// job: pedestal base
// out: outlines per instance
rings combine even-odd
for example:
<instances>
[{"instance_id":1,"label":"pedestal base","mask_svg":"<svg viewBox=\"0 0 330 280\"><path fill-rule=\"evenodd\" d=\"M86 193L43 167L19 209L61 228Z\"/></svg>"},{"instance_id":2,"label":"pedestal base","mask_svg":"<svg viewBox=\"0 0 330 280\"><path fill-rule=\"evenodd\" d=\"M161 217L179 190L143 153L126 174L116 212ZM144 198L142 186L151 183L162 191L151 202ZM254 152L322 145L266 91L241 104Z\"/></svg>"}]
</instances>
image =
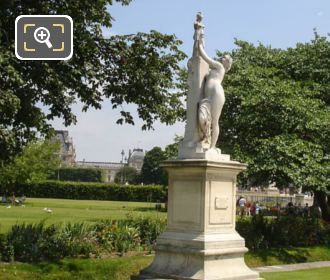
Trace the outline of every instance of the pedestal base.
<instances>
[{"instance_id":1,"label":"pedestal base","mask_svg":"<svg viewBox=\"0 0 330 280\"><path fill-rule=\"evenodd\" d=\"M131 278L135 280L150 279L168 279L221 280L248 279L260 279L258 273L253 271L246 266L244 260L244 254L247 250L244 245L244 240L237 233L219 234L198 235L173 232L165 232L158 240L156 255L153 263L147 268L141 271L139 275Z\"/></svg>"},{"instance_id":2,"label":"pedestal base","mask_svg":"<svg viewBox=\"0 0 330 280\"><path fill-rule=\"evenodd\" d=\"M247 267L244 261L244 254L247 250L244 239L235 231L236 195L236 177L239 172L245 169L246 165L232 161L223 161L195 160L184 159L164 162L163 166L167 169L169 176L168 207L168 214L167 229L157 240L156 255L152 264L147 268L141 271L139 275L131 278L136 280L149 279L221 280L245 280L260 279L258 273Z\"/></svg>"},{"instance_id":3,"label":"pedestal base","mask_svg":"<svg viewBox=\"0 0 330 280\"><path fill-rule=\"evenodd\" d=\"M220 149L217 148L205 150L198 144L191 144L191 146L187 144L183 143L182 142L179 151L178 158L181 159L202 159L210 161L230 161L230 155L224 154L222 154Z\"/></svg>"}]
</instances>

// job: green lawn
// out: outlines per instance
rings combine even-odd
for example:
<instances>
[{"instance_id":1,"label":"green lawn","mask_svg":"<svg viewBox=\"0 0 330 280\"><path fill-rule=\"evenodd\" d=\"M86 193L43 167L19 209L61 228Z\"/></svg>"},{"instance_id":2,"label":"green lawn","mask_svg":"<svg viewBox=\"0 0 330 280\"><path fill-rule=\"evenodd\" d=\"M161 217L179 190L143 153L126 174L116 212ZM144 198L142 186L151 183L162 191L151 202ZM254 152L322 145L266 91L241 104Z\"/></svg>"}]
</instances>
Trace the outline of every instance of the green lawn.
<instances>
[{"instance_id":1,"label":"green lawn","mask_svg":"<svg viewBox=\"0 0 330 280\"><path fill-rule=\"evenodd\" d=\"M130 275L137 274L140 270L148 265L152 261L153 257L124 257L122 258L110 259L106 260L94 259L66 259L57 263L50 263L30 264L16 263L8 264L0 263L0 280L12 280L16 279L23 280L69 280L73 279L86 280L97 280L101 279L114 280L126 280L130 279Z\"/></svg>"},{"instance_id":2,"label":"green lawn","mask_svg":"<svg viewBox=\"0 0 330 280\"><path fill-rule=\"evenodd\" d=\"M92 223L102 219L124 219L130 213L137 214L142 213L146 215L151 215L155 216L160 215L165 217L167 213L155 211L155 203L128 202L116 201L104 201L82 200L52 199L40 198L28 198L24 207L20 206L12 206L8 208L4 205L0 203L0 232L6 232L14 223L36 223L44 220L46 224L69 222L82 222ZM54 212L51 214L47 213L42 209L49 208Z\"/></svg>"},{"instance_id":3,"label":"green lawn","mask_svg":"<svg viewBox=\"0 0 330 280\"><path fill-rule=\"evenodd\" d=\"M32 279L37 280L69 280L74 279L85 280L99 280L103 279L114 280L129 280L131 275L137 274L140 270L148 265L152 261L153 257L137 256L135 257L126 257L106 260L100 259L66 259L57 263L24 264L20 263L16 263L8 264L0 263L0 280L12 280L17 279L24 280L28 280ZM330 267L325 268L313 269L289 272L261 273L261 276L266 280L284 280L288 279L293 280L311 280L315 279L320 280L325 280L329 279L330 271Z\"/></svg>"},{"instance_id":4,"label":"green lawn","mask_svg":"<svg viewBox=\"0 0 330 280\"><path fill-rule=\"evenodd\" d=\"M325 267L327 268L319 268L315 269L301 270L289 272L264 273L261 273L261 275L264 279L269 280L287 280L285 279L292 280L329 280L330 278L330 267Z\"/></svg>"},{"instance_id":5,"label":"green lawn","mask_svg":"<svg viewBox=\"0 0 330 280\"><path fill-rule=\"evenodd\" d=\"M36 223L44 220L46 224L69 222L83 222L92 223L102 219L122 219L126 218L128 214L138 215L139 214L165 217L166 213L156 211L154 203L127 202L101 201L81 200L49 199L43 199L29 198L24 207L19 206L8 208L4 205L0 205L0 232L6 232L14 223ZM43 263L39 264L13 263L10 264L0 263L0 280L21 279L86 279L90 280L95 279L107 279L120 280L129 279L129 276L138 272L141 268L145 267L152 261L152 257L137 256L112 259L66 259L57 263ZM280 249L272 249L256 252L248 252L245 256L245 260L248 265L252 267L290 263L330 260L330 248L325 246L319 247ZM330 272L330 268L323 268L300 271L273 273L261 273L266 280L287 279L329 279ZM46 207L53 210L52 215L42 210Z\"/></svg>"},{"instance_id":6,"label":"green lawn","mask_svg":"<svg viewBox=\"0 0 330 280\"><path fill-rule=\"evenodd\" d=\"M277 248L262 250L255 252L251 252L246 253L244 257L246 262L249 267L256 267L265 266L286 264L299 263L321 261L330 261L330 247L326 246L318 246L316 247L306 247L284 248Z\"/></svg>"}]
</instances>

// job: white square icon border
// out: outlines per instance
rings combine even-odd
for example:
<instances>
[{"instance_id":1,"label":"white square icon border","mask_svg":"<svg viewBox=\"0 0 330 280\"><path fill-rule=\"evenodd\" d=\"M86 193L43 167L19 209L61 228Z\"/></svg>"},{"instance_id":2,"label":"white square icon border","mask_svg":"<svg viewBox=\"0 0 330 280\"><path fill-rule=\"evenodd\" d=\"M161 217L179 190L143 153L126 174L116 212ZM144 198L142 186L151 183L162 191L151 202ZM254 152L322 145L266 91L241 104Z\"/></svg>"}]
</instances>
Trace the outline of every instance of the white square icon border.
<instances>
[{"instance_id":1,"label":"white square icon border","mask_svg":"<svg viewBox=\"0 0 330 280\"><path fill-rule=\"evenodd\" d=\"M73 41L73 21L71 17L67 15L21 15L15 18L15 55L18 59L23 60L68 60L72 58L73 54L73 46L74 48ZM71 43L70 41L71 47L70 52L68 56L64 57L55 57L49 58L50 57L41 58L43 57L33 58L26 58L22 57L18 54L17 41L18 43L17 36L18 32L17 31L17 25L19 20L25 17L52 17L50 18L59 17L66 18L70 21L71 25L70 36L71 34Z\"/></svg>"}]
</instances>

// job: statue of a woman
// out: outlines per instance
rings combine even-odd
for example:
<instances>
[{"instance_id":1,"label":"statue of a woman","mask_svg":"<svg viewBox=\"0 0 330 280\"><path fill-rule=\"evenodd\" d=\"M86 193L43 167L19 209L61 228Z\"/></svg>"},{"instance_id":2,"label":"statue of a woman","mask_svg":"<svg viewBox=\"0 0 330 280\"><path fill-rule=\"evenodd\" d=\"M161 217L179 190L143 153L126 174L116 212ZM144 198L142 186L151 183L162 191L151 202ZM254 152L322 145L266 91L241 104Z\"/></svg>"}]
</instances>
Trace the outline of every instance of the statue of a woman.
<instances>
[{"instance_id":1,"label":"statue of a woman","mask_svg":"<svg viewBox=\"0 0 330 280\"><path fill-rule=\"evenodd\" d=\"M205 52L202 41L198 43L199 52L202 57L208 64L210 69L209 73L205 77L203 91L199 104L198 113L199 128L202 145L205 148L210 149L215 148L219 133L219 125L218 123L225 100L224 90L221 83L226 72L230 70L232 62L232 58L228 55L221 57L219 61L211 59Z\"/></svg>"}]
</instances>

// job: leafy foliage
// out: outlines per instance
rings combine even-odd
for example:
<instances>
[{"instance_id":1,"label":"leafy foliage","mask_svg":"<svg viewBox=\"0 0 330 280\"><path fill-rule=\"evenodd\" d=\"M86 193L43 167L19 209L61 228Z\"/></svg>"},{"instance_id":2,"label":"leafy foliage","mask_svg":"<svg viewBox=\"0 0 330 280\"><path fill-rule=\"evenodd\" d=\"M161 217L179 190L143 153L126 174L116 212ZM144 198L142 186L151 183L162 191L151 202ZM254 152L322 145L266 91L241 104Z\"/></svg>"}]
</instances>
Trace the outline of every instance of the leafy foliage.
<instances>
[{"instance_id":1,"label":"leafy foliage","mask_svg":"<svg viewBox=\"0 0 330 280\"><path fill-rule=\"evenodd\" d=\"M166 160L177 159L178 155L178 151L179 145L183 138L177 135L176 135L174 139L174 143L170 144L165 147L164 151L159 147L155 147L151 150L146 153L143 164L140 177L139 179L144 183L149 184L160 184L166 186L168 183L168 177L165 171L160 165L162 161Z\"/></svg>"},{"instance_id":2,"label":"leafy foliage","mask_svg":"<svg viewBox=\"0 0 330 280\"><path fill-rule=\"evenodd\" d=\"M159 147L154 147L154 148L147 152L144 158L143 166L142 167L140 178L143 183L148 184L154 184L167 185L168 181L168 178L166 173L164 169L160 167L161 162L162 162L167 159L165 152Z\"/></svg>"},{"instance_id":3,"label":"leafy foliage","mask_svg":"<svg viewBox=\"0 0 330 280\"><path fill-rule=\"evenodd\" d=\"M325 245L329 245L330 239L330 228L329 224L323 224L319 219L303 217L281 216L274 219L269 219L261 215L256 215L249 219L238 219L236 225L236 229L241 236L245 238L246 246L251 250L255 250L280 247L299 246L314 246L322 244Z\"/></svg>"},{"instance_id":4,"label":"leafy foliage","mask_svg":"<svg viewBox=\"0 0 330 280\"><path fill-rule=\"evenodd\" d=\"M102 200L125 201L155 202L160 201L165 202L167 199L167 189L162 186L154 185L146 185L142 186L138 185L127 185L123 186L113 183L99 183L95 182L91 183L83 182L46 181L35 182L16 185L15 190L17 194L24 194L29 197L44 198L58 198L69 199L92 200ZM0 185L0 193L6 191Z\"/></svg>"},{"instance_id":5,"label":"leafy foliage","mask_svg":"<svg viewBox=\"0 0 330 280\"><path fill-rule=\"evenodd\" d=\"M113 18L109 12L114 1L110 0L82 1L71 0L45 1L39 0L33 1L9 0L0 2L0 160L6 160L17 153L26 142L36 137L38 133L48 134L52 131L48 121L56 117L62 117L66 126L76 122L76 118L71 110L71 105L79 100L83 105L83 110L93 107L100 110L102 100L109 98L114 108L120 107L121 116L116 123L135 123L131 115L123 106L130 103L136 104L139 117L144 121L143 129L151 128L154 121L158 119L166 123L172 123L178 118L182 118L184 113L180 99L181 93L174 93L177 86L177 80L180 76L179 61L185 58L185 54L177 48L182 43L173 35L165 35L155 31L105 38L102 32L102 27L111 28ZM30 14L66 14L72 17L74 24L74 51L72 59L68 61L19 61L14 54L14 24L16 16ZM115 0L124 5L129 4L130 0ZM42 110L41 104L48 110Z\"/></svg>"},{"instance_id":6,"label":"leafy foliage","mask_svg":"<svg viewBox=\"0 0 330 280\"><path fill-rule=\"evenodd\" d=\"M329 158L330 144L330 43L328 39L315 34L315 38L310 43L298 44L294 47L284 50L271 48L260 44L256 46L243 41L236 40L238 48L232 51L234 62L231 73L227 75L224 82L226 91L226 102L220 122L221 131L219 144L236 159L248 163L249 167L244 180L254 185L268 185L275 182L277 187L286 187L290 186L301 187L306 190L327 190L330 184L330 163Z\"/></svg>"},{"instance_id":7,"label":"leafy foliage","mask_svg":"<svg viewBox=\"0 0 330 280\"><path fill-rule=\"evenodd\" d=\"M138 175L137 170L133 167L128 166L124 166L116 173L115 180L116 183L126 183L133 184L137 183L138 179Z\"/></svg>"},{"instance_id":8,"label":"leafy foliage","mask_svg":"<svg viewBox=\"0 0 330 280\"><path fill-rule=\"evenodd\" d=\"M122 254L128 251L153 250L156 239L166 228L166 220L162 218L153 218L146 216L128 216L126 220L104 220L89 227L83 223L77 223L61 225L53 225L46 227L42 223L34 225L28 224L14 225L8 233L0 235L0 260L7 261L37 262L47 260L59 260L66 257L97 257L104 253L118 253ZM245 238L247 247L254 252L261 249L286 248L293 246L310 246L321 245L330 246L330 224L323 224L320 219L284 216L273 219L266 218L261 215L257 215L249 219L237 219L236 226L238 233Z\"/></svg>"},{"instance_id":9,"label":"leafy foliage","mask_svg":"<svg viewBox=\"0 0 330 280\"><path fill-rule=\"evenodd\" d=\"M3 189L8 190L12 189L19 184L29 183L44 180L48 178L60 164L58 153L60 148L60 144L56 142L46 140L32 143L25 147L21 155L16 156L12 162L5 164L3 162L1 167L0 165L0 184Z\"/></svg>"},{"instance_id":10,"label":"leafy foliage","mask_svg":"<svg viewBox=\"0 0 330 280\"><path fill-rule=\"evenodd\" d=\"M90 168L68 167L63 167L56 170L55 171L50 177L50 179L57 179L63 181L67 181L86 182L104 182L105 180L105 171L99 168Z\"/></svg>"},{"instance_id":11,"label":"leafy foliage","mask_svg":"<svg viewBox=\"0 0 330 280\"><path fill-rule=\"evenodd\" d=\"M180 142L184 139L183 138L182 136L175 135L174 139L174 143L170 144L165 147L165 154L167 159L177 159L178 157L178 151Z\"/></svg>"},{"instance_id":12,"label":"leafy foliage","mask_svg":"<svg viewBox=\"0 0 330 280\"><path fill-rule=\"evenodd\" d=\"M128 251L137 250L141 249L151 251L154 243L159 234L164 231L166 224L165 219L145 217L129 217L129 219L120 221L106 220L98 223L92 226L88 226L83 223L71 223L63 225L51 225L47 227L43 223L35 224L14 224L9 233L0 235L0 261L4 261L8 262L13 261L29 262L52 261L57 261L66 257L96 257L103 253L114 252L123 254Z\"/></svg>"}]
</instances>

